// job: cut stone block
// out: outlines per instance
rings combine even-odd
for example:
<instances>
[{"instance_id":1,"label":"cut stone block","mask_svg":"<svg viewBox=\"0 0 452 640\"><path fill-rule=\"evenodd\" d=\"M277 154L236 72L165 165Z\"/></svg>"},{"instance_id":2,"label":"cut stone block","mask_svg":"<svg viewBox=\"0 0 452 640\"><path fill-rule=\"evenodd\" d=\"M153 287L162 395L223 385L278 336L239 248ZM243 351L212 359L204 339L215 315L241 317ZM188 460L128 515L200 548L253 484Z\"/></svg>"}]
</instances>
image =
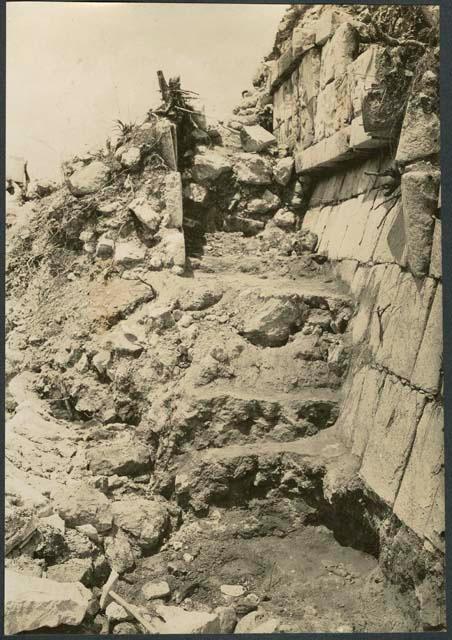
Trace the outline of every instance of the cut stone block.
<instances>
[{"instance_id":1,"label":"cut stone block","mask_svg":"<svg viewBox=\"0 0 452 640\"><path fill-rule=\"evenodd\" d=\"M442 285L438 283L419 352L417 356L411 380L412 384L421 388L430 393L435 394L439 391L443 354L443 316L442 293Z\"/></svg>"},{"instance_id":2,"label":"cut stone block","mask_svg":"<svg viewBox=\"0 0 452 640\"><path fill-rule=\"evenodd\" d=\"M336 272L338 277L349 286L353 280L354 276L359 264L357 260L344 259L337 263L336 264Z\"/></svg>"},{"instance_id":3,"label":"cut stone block","mask_svg":"<svg viewBox=\"0 0 452 640\"><path fill-rule=\"evenodd\" d=\"M421 538L427 537L439 550L444 550L444 532L445 528L444 515L445 496L444 491L444 426L443 409L440 405L433 403L427 403L417 428L416 439L403 478L394 507L395 514ZM432 513L439 503L443 505L440 514L433 521Z\"/></svg>"},{"instance_id":4,"label":"cut stone block","mask_svg":"<svg viewBox=\"0 0 452 640\"><path fill-rule=\"evenodd\" d=\"M316 112L314 121L315 131L315 141L317 142L332 135L337 131L342 129L351 122L352 113L351 102L347 85L347 78L344 77L327 85L318 95Z\"/></svg>"},{"instance_id":5,"label":"cut stone block","mask_svg":"<svg viewBox=\"0 0 452 640\"><path fill-rule=\"evenodd\" d=\"M332 37L338 26L344 22L350 21L350 14L345 13L332 8L325 8L325 9L315 25L315 39L316 45L323 45L328 39Z\"/></svg>"},{"instance_id":6,"label":"cut stone block","mask_svg":"<svg viewBox=\"0 0 452 640\"><path fill-rule=\"evenodd\" d=\"M409 101L403 124L396 156L396 161L402 164L407 164L416 160L438 154L440 150L440 121L438 117L435 113L426 113L418 103L414 95Z\"/></svg>"},{"instance_id":7,"label":"cut stone block","mask_svg":"<svg viewBox=\"0 0 452 640\"><path fill-rule=\"evenodd\" d=\"M332 207L328 222L323 239L323 252L327 255L330 260L337 260L339 257L339 248L343 240L347 230L347 220L343 213L344 209L344 203L341 203Z\"/></svg>"},{"instance_id":8,"label":"cut stone block","mask_svg":"<svg viewBox=\"0 0 452 640\"><path fill-rule=\"evenodd\" d=\"M377 199L373 209L370 214L375 215L379 209L382 212L380 220L380 231L372 258L374 262L378 263L395 262L401 266L406 267L406 234L404 217L401 202L385 202L387 199L384 195Z\"/></svg>"},{"instance_id":9,"label":"cut stone block","mask_svg":"<svg viewBox=\"0 0 452 640\"><path fill-rule=\"evenodd\" d=\"M181 228L183 223L183 210L182 187L181 175L178 171L167 172L165 179L165 215L168 217L167 226L171 228Z\"/></svg>"},{"instance_id":10,"label":"cut stone block","mask_svg":"<svg viewBox=\"0 0 452 640\"><path fill-rule=\"evenodd\" d=\"M353 435L356 425L356 417L362 394L364 385L369 369L368 367L362 367L357 371L353 371L348 380L348 387L346 395L341 407L340 413L335 425L335 429L342 435L349 446L351 446Z\"/></svg>"},{"instance_id":11,"label":"cut stone block","mask_svg":"<svg viewBox=\"0 0 452 640\"><path fill-rule=\"evenodd\" d=\"M378 296L381 283L389 270L385 265L378 265L371 268L365 268L358 270L351 287L354 294L360 298L360 303L356 314L352 322L352 329L353 343L357 345L366 340L370 332L369 326Z\"/></svg>"},{"instance_id":12,"label":"cut stone block","mask_svg":"<svg viewBox=\"0 0 452 640\"><path fill-rule=\"evenodd\" d=\"M321 87L324 88L327 84L343 75L346 71L347 67L354 59L358 51L359 43L359 37L357 31L351 24L346 22L339 26L331 39L323 46L322 53L321 73L320 78Z\"/></svg>"},{"instance_id":13,"label":"cut stone block","mask_svg":"<svg viewBox=\"0 0 452 640\"><path fill-rule=\"evenodd\" d=\"M422 286L410 273L402 272L396 286L388 282L387 299L390 305L383 314L383 335L376 357L378 363L386 367L400 377L410 380L423 336L435 290L435 281L429 278L425 279ZM380 309L384 309L386 305L379 300Z\"/></svg>"},{"instance_id":14,"label":"cut stone block","mask_svg":"<svg viewBox=\"0 0 452 640\"><path fill-rule=\"evenodd\" d=\"M329 138L323 140L307 149L297 149L295 153L295 165L297 173L309 172L317 169L335 167L353 156L353 152L350 148L349 144L350 136L350 128L346 127Z\"/></svg>"},{"instance_id":15,"label":"cut stone block","mask_svg":"<svg viewBox=\"0 0 452 640\"><path fill-rule=\"evenodd\" d=\"M391 139L383 137L373 137L365 131L363 123L362 116L357 116L352 120L351 125L350 146L358 150L370 150L387 147Z\"/></svg>"},{"instance_id":16,"label":"cut stone block","mask_svg":"<svg viewBox=\"0 0 452 640\"><path fill-rule=\"evenodd\" d=\"M371 268L366 265L361 265L358 261L358 267L353 278L351 285L351 292L355 297L359 297L364 289L368 281L370 276L375 269Z\"/></svg>"},{"instance_id":17,"label":"cut stone block","mask_svg":"<svg viewBox=\"0 0 452 640\"><path fill-rule=\"evenodd\" d=\"M374 300L369 328L368 346L375 360L377 352L383 347L383 341L387 338L384 346L390 351L391 345L387 336L387 330L389 323L393 321L397 316L399 301L397 297L398 293L399 280L401 279L401 270L399 266L395 264L386 264L373 267L372 272L379 275L377 296ZM392 317L390 312L393 306L394 310ZM369 284L365 286L368 288Z\"/></svg>"},{"instance_id":18,"label":"cut stone block","mask_svg":"<svg viewBox=\"0 0 452 640\"><path fill-rule=\"evenodd\" d=\"M385 382L386 374L374 368L367 367L363 391L358 404L352 438L352 453L358 457L362 458L366 449L369 438L373 430L374 418L380 398L381 392Z\"/></svg>"},{"instance_id":19,"label":"cut stone block","mask_svg":"<svg viewBox=\"0 0 452 640\"><path fill-rule=\"evenodd\" d=\"M347 66L347 73L349 77L349 84L354 116L361 114L363 98L374 85L379 85L383 82L384 76L384 72L390 62L387 54L385 48L379 45L370 45L366 50L351 63Z\"/></svg>"},{"instance_id":20,"label":"cut stone block","mask_svg":"<svg viewBox=\"0 0 452 640\"><path fill-rule=\"evenodd\" d=\"M398 491L402 477L414 440L417 426L425 404L425 396L401 384L398 380L391 376L387 376L380 396L374 418L373 427L369 434L369 439L366 447L360 472L360 476L373 491L388 504L392 506Z\"/></svg>"},{"instance_id":21,"label":"cut stone block","mask_svg":"<svg viewBox=\"0 0 452 640\"><path fill-rule=\"evenodd\" d=\"M351 259L355 259L357 255L363 236L369 214L370 202L365 200L364 196L358 196L357 198L353 198L344 202L342 206L342 215L347 226L346 232L338 251L338 257L342 259L346 258Z\"/></svg>"},{"instance_id":22,"label":"cut stone block","mask_svg":"<svg viewBox=\"0 0 452 640\"><path fill-rule=\"evenodd\" d=\"M318 95L320 86L320 74L321 56L320 52L317 48L309 51L301 60L298 70L299 74L298 78L299 84L299 91L306 103Z\"/></svg>"},{"instance_id":23,"label":"cut stone block","mask_svg":"<svg viewBox=\"0 0 452 640\"><path fill-rule=\"evenodd\" d=\"M80 624L88 611L91 595L90 591L78 582L70 583L63 583L19 573L5 569L5 594L4 613L5 633L10 636L26 631L31 631L46 627L52 628L61 625L69 625L76 626Z\"/></svg>"},{"instance_id":24,"label":"cut stone block","mask_svg":"<svg viewBox=\"0 0 452 640\"><path fill-rule=\"evenodd\" d=\"M258 125L254 125L256 126L244 127L243 128L240 133L241 141L243 149L247 152L260 152L265 150L272 146L276 143L276 139L272 134L262 127Z\"/></svg>"},{"instance_id":25,"label":"cut stone block","mask_svg":"<svg viewBox=\"0 0 452 640\"><path fill-rule=\"evenodd\" d=\"M294 29L292 33L292 55L293 59L297 58L315 46L315 32L312 28L305 26L300 22Z\"/></svg>"},{"instance_id":26,"label":"cut stone block","mask_svg":"<svg viewBox=\"0 0 452 640\"><path fill-rule=\"evenodd\" d=\"M428 274L429 270L432 247L440 177L440 171L412 170L403 174L401 183L403 210L407 240L407 259L410 270L417 277L422 277Z\"/></svg>"},{"instance_id":27,"label":"cut stone block","mask_svg":"<svg viewBox=\"0 0 452 640\"><path fill-rule=\"evenodd\" d=\"M292 63L293 58L292 57L292 49L288 48L278 59L278 78L281 78L289 69Z\"/></svg>"}]
</instances>

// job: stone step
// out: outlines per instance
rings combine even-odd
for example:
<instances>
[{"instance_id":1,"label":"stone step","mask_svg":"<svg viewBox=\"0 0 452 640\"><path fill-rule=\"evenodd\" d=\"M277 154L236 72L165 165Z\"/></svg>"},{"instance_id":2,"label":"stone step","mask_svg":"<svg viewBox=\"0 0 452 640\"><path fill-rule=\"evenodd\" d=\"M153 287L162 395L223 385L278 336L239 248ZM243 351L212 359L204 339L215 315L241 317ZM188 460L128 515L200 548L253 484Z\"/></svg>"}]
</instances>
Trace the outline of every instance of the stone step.
<instances>
[{"instance_id":1,"label":"stone step","mask_svg":"<svg viewBox=\"0 0 452 640\"><path fill-rule=\"evenodd\" d=\"M287 442L261 441L251 444L234 445L221 448L213 448L198 452L192 452L181 457L176 462L175 493L178 503L184 508L190 508L197 512L206 512L210 505L223 505L229 502L244 503L254 496L264 494L273 489L297 495L317 490L321 484L324 492L330 482L332 493L337 483L346 482L348 478L355 478L359 464L358 458L350 455L346 447L339 439L334 428L320 432L312 437L299 439Z\"/></svg>"},{"instance_id":2,"label":"stone step","mask_svg":"<svg viewBox=\"0 0 452 640\"><path fill-rule=\"evenodd\" d=\"M292 440L299 437L311 436L324 429L331 427L337 419L341 391L327 388L306 388L287 393L266 393L259 389L238 389L230 384L209 388L202 387L185 390L184 396L178 401L176 410L171 419L173 428L179 428L184 437L186 447L200 449L211 447L222 447L238 443L251 443L260 441L264 438L280 442Z\"/></svg>"}]
</instances>

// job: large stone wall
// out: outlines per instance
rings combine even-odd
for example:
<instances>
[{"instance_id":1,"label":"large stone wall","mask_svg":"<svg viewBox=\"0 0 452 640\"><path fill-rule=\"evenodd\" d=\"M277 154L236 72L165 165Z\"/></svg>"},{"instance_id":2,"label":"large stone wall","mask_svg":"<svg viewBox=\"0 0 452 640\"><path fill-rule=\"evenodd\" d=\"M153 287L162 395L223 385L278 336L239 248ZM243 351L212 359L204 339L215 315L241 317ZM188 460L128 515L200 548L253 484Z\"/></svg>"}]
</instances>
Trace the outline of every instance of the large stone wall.
<instances>
[{"instance_id":1,"label":"large stone wall","mask_svg":"<svg viewBox=\"0 0 452 640\"><path fill-rule=\"evenodd\" d=\"M388 119L382 129L382 95L389 90L389 71L394 70L394 50L382 43L365 43L365 27L353 14L330 7L315 6L303 14L279 48L280 56L272 62L269 89L273 96L274 130L282 153L294 155L297 173L312 175L315 185L301 226L318 235L317 251L327 257L358 300L358 310L353 321L354 354L338 425L341 435L360 460L360 476L369 489L392 508L394 514L417 535L427 548L444 550L444 440L443 436L441 224L439 196L439 121L436 108L438 75L437 58L431 48L419 49L415 73L406 69L406 97L400 121Z\"/></svg>"}]
</instances>

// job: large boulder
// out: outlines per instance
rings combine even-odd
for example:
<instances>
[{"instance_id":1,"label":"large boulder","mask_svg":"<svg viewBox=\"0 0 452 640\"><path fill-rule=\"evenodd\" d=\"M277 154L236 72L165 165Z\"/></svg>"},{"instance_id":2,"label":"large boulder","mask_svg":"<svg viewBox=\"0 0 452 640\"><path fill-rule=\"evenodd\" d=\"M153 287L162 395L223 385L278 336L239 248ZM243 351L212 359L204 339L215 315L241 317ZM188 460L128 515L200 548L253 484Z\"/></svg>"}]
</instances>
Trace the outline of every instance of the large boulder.
<instances>
[{"instance_id":1,"label":"large boulder","mask_svg":"<svg viewBox=\"0 0 452 640\"><path fill-rule=\"evenodd\" d=\"M103 162L95 161L75 171L68 179L69 187L73 195L82 196L95 193L107 184L110 174L110 169Z\"/></svg>"},{"instance_id":2,"label":"large boulder","mask_svg":"<svg viewBox=\"0 0 452 640\"><path fill-rule=\"evenodd\" d=\"M4 616L5 634L11 635L47 627L53 628L62 625L76 626L82 622L89 608L92 596L90 591L78 582L63 583L19 573L5 569L5 591Z\"/></svg>"},{"instance_id":3,"label":"large boulder","mask_svg":"<svg viewBox=\"0 0 452 640\"><path fill-rule=\"evenodd\" d=\"M140 547L146 550L155 550L158 546L167 529L169 522L169 516L167 508L159 502L138 497L119 500L111 504L112 508L115 524L133 536L136 540Z\"/></svg>"},{"instance_id":4,"label":"large boulder","mask_svg":"<svg viewBox=\"0 0 452 640\"><path fill-rule=\"evenodd\" d=\"M248 152L261 152L276 144L276 140L275 136L259 125L253 126L245 126L240 130L241 143L244 150Z\"/></svg>"},{"instance_id":5,"label":"large boulder","mask_svg":"<svg viewBox=\"0 0 452 640\"><path fill-rule=\"evenodd\" d=\"M297 307L291 300L285 299L274 298L265 302L260 309L245 321L242 333L253 344L265 346L275 347L284 345L295 327L300 315Z\"/></svg>"},{"instance_id":6,"label":"large boulder","mask_svg":"<svg viewBox=\"0 0 452 640\"><path fill-rule=\"evenodd\" d=\"M110 476L115 474L120 476L124 475L135 476L148 470L150 466L150 455L149 448L132 435L127 433L121 435L113 440L109 439L104 441L98 442L86 451L86 457L89 462L90 470L96 475Z\"/></svg>"},{"instance_id":7,"label":"large boulder","mask_svg":"<svg viewBox=\"0 0 452 640\"><path fill-rule=\"evenodd\" d=\"M195 156L193 161L192 176L195 181L201 183L208 183L216 180L221 176L227 174L231 171L231 165L227 157L215 151L209 150Z\"/></svg>"},{"instance_id":8,"label":"large boulder","mask_svg":"<svg viewBox=\"0 0 452 640\"><path fill-rule=\"evenodd\" d=\"M272 168L269 159L250 153L237 154L237 161L234 169L237 177L238 181L247 184L265 185L272 183Z\"/></svg>"},{"instance_id":9,"label":"large boulder","mask_svg":"<svg viewBox=\"0 0 452 640\"><path fill-rule=\"evenodd\" d=\"M70 528L78 525L91 524L101 533L110 529L112 524L112 514L109 501L104 494L87 482L77 481L57 488L53 491L51 496L56 510Z\"/></svg>"}]
</instances>

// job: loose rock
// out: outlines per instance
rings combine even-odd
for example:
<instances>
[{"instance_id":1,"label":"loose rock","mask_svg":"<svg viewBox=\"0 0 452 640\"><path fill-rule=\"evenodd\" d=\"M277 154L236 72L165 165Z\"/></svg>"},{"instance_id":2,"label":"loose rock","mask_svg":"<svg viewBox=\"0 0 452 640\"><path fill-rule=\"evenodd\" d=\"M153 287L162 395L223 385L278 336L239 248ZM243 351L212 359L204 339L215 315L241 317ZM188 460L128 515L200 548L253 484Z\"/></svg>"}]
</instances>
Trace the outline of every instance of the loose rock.
<instances>
[{"instance_id":1,"label":"loose rock","mask_svg":"<svg viewBox=\"0 0 452 640\"><path fill-rule=\"evenodd\" d=\"M22 574L6 569L5 574L5 601L4 605L5 621L5 633L11 635L44 627L56 627L63 624L75 626L80 624L88 611L91 599L91 592L78 582L72 583L63 583Z\"/></svg>"}]
</instances>

